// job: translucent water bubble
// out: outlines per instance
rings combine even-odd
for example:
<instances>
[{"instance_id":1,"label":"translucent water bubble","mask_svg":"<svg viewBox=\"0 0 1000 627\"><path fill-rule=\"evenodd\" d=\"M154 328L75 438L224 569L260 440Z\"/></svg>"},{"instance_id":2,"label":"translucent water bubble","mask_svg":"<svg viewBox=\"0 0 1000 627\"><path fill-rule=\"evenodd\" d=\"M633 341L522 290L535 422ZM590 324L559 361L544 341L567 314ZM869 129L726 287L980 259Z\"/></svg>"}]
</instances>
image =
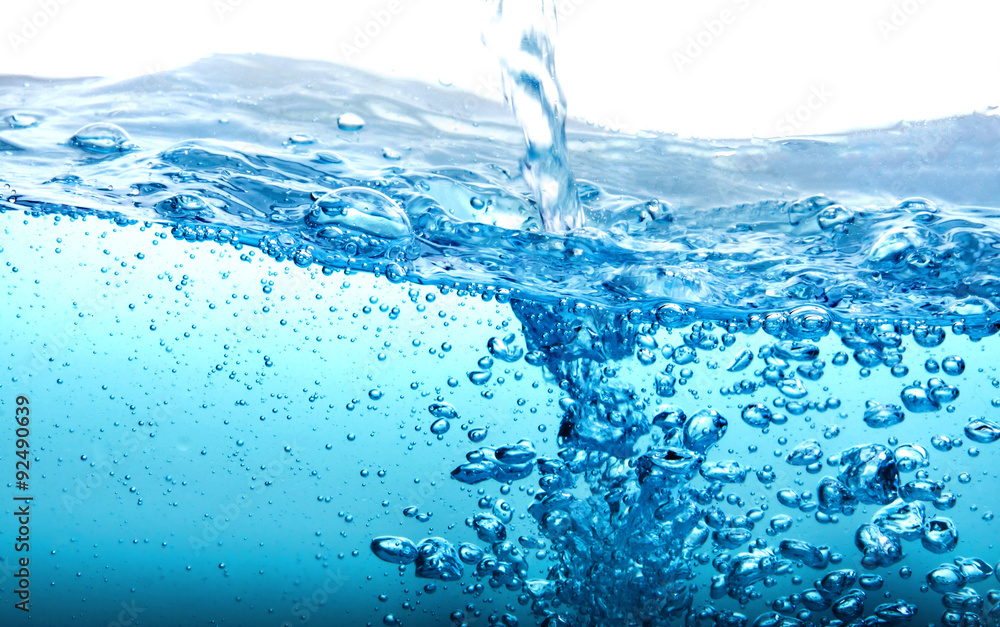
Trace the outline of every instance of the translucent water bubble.
<instances>
[{"instance_id":1,"label":"translucent water bubble","mask_svg":"<svg viewBox=\"0 0 1000 627\"><path fill-rule=\"evenodd\" d=\"M437 402L429 405L428 410L430 414L436 418L457 419L459 415L457 409L449 403Z\"/></svg>"},{"instance_id":2,"label":"translucent water bubble","mask_svg":"<svg viewBox=\"0 0 1000 627\"><path fill-rule=\"evenodd\" d=\"M823 308L811 305L806 305L794 309L788 314L787 331L791 336L802 339L817 339L824 336L828 333L832 323L831 315Z\"/></svg>"},{"instance_id":3,"label":"translucent water bubble","mask_svg":"<svg viewBox=\"0 0 1000 627\"><path fill-rule=\"evenodd\" d=\"M860 618L864 612L864 606L867 596L865 592L861 590L853 590L836 601L833 605L832 612L837 618L846 623L850 623L856 619Z\"/></svg>"},{"instance_id":4,"label":"translucent water bubble","mask_svg":"<svg viewBox=\"0 0 1000 627\"><path fill-rule=\"evenodd\" d=\"M767 467L759 469L756 474L757 474L757 480L766 485L773 483L778 477L777 473L773 471L769 465Z\"/></svg>"},{"instance_id":5,"label":"translucent water bubble","mask_svg":"<svg viewBox=\"0 0 1000 627\"><path fill-rule=\"evenodd\" d=\"M479 513L473 519L473 528L476 532L481 541L492 544L506 540L507 532L505 525L497 518L491 514Z\"/></svg>"},{"instance_id":6,"label":"translucent water bubble","mask_svg":"<svg viewBox=\"0 0 1000 627\"><path fill-rule=\"evenodd\" d=\"M475 443L479 443L485 440L488 434L488 428L474 428L476 429L471 429L468 433L469 440Z\"/></svg>"},{"instance_id":7,"label":"translucent water bubble","mask_svg":"<svg viewBox=\"0 0 1000 627\"><path fill-rule=\"evenodd\" d=\"M32 114L22 113L14 113L4 117L2 121L11 129L21 129L30 128L36 126L41 123L41 118Z\"/></svg>"},{"instance_id":8,"label":"translucent water bubble","mask_svg":"<svg viewBox=\"0 0 1000 627\"><path fill-rule=\"evenodd\" d=\"M872 522L880 528L891 532L905 540L916 540L922 536L925 523L925 506L919 502L908 503L901 500L897 500L877 512L873 517Z\"/></svg>"},{"instance_id":9,"label":"translucent water bubble","mask_svg":"<svg viewBox=\"0 0 1000 627\"><path fill-rule=\"evenodd\" d=\"M712 534L713 543L723 549L735 549L750 541L752 536L752 532L746 529L740 528L727 528L714 531Z\"/></svg>"},{"instance_id":10,"label":"translucent water bubble","mask_svg":"<svg viewBox=\"0 0 1000 627\"><path fill-rule=\"evenodd\" d=\"M125 152L136 148L126 131L117 125L110 123L94 123L83 127L70 138L69 143L85 151L102 154L108 154L118 152Z\"/></svg>"},{"instance_id":11,"label":"translucent water bubble","mask_svg":"<svg viewBox=\"0 0 1000 627\"><path fill-rule=\"evenodd\" d=\"M416 545L407 538L394 536L384 536L373 539L371 543L371 550L378 558L384 561L396 564L409 564L415 561L418 553Z\"/></svg>"},{"instance_id":12,"label":"translucent water bubble","mask_svg":"<svg viewBox=\"0 0 1000 627\"><path fill-rule=\"evenodd\" d=\"M492 356L505 362L512 363L518 361L524 354L524 349L513 344L515 340L515 335L511 333L502 338L494 337L488 341L488 349Z\"/></svg>"},{"instance_id":13,"label":"translucent water bubble","mask_svg":"<svg viewBox=\"0 0 1000 627\"><path fill-rule=\"evenodd\" d=\"M964 431L967 437L974 442L986 444L995 442L1000 440L1000 425L981 418L977 418L970 421L965 427Z\"/></svg>"},{"instance_id":14,"label":"translucent water bubble","mask_svg":"<svg viewBox=\"0 0 1000 627\"><path fill-rule=\"evenodd\" d=\"M536 455L533 443L529 440L522 440L513 445L503 446L497 449L495 453L495 457L499 462L507 464L520 464L528 462L534 459Z\"/></svg>"},{"instance_id":15,"label":"translucent water bubble","mask_svg":"<svg viewBox=\"0 0 1000 627\"><path fill-rule=\"evenodd\" d=\"M909 472L929 465L929 453L924 447L914 444L905 444L896 448L894 452L898 471L903 472Z\"/></svg>"},{"instance_id":16,"label":"translucent water bubble","mask_svg":"<svg viewBox=\"0 0 1000 627\"><path fill-rule=\"evenodd\" d=\"M965 369L965 362L960 356L948 356L941 360L941 368L944 373L953 376L961 375Z\"/></svg>"},{"instance_id":17,"label":"translucent water bubble","mask_svg":"<svg viewBox=\"0 0 1000 627\"><path fill-rule=\"evenodd\" d=\"M901 399L907 410L916 413L936 411L940 409L940 403L929 394L929 390L925 387L920 385L912 385L905 388L901 393Z\"/></svg>"},{"instance_id":18,"label":"translucent water bubble","mask_svg":"<svg viewBox=\"0 0 1000 627\"><path fill-rule=\"evenodd\" d=\"M777 533L782 533L787 531L792 527L793 521L790 516L782 514L782 515L773 516L769 523L770 529Z\"/></svg>"},{"instance_id":19,"label":"translucent water bubble","mask_svg":"<svg viewBox=\"0 0 1000 627\"><path fill-rule=\"evenodd\" d=\"M954 549L958 542L958 532L953 521L947 518L942 518L938 517L927 521L924 528L921 542L925 549L934 553L946 553Z\"/></svg>"},{"instance_id":20,"label":"translucent water bubble","mask_svg":"<svg viewBox=\"0 0 1000 627\"><path fill-rule=\"evenodd\" d=\"M902 601L897 601L879 605L875 608L874 613L875 617L884 621L890 624L897 624L910 621L915 615L917 611L917 607Z\"/></svg>"},{"instance_id":21,"label":"translucent water bubble","mask_svg":"<svg viewBox=\"0 0 1000 627\"><path fill-rule=\"evenodd\" d=\"M492 512L502 523L510 523L513 517L514 510L512 506L506 501L502 499L498 499L494 504L492 508Z\"/></svg>"},{"instance_id":22,"label":"translucent water bubble","mask_svg":"<svg viewBox=\"0 0 1000 627\"><path fill-rule=\"evenodd\" d=\"M953 442L948 436L939 434L931 437L931 443L932 447L939 451L946 452L951 450L954 446Z\"/></svg>"},{"instance_id":23,"label":"translucent water bubble","mask_svg":"<svg viewBox=\"0 0 1000 627\"><path fill-rule=\"evenodd\" d=\"M774 355L784 360L803 361L813 361L819 356L820 352L819 347L810 342L804 341L796 341L789 340L776 343L772 347Z\"/></svg>"},{"instance_id":24,"label":"translucent water bubble","mask_svg":"<svg viewBox=\"0 0 1000 627\"><path fill-rule=\"evenodd\" d=\"M994 569L990 564L979 558L964 558L960 557L955 559L955 563L965 578L967 583L976 583L984 581L994 574Z\"/></svg>"},{"instance_id":25,"label":"translucent water bubble","mask_svg":"<svg viewBox=\"0 0 1000 627\"><path fill-rule=\"evenodd\" d=\"M854 218L854 213L848 209L839 204L835 204L822 209L817 215L817 222L821 229L825 231L831 230L839 226L853 222Z\"/></svg>"},{"instance_id":26,"label":"translucent water bubble","mask_svg":"<svg viewBox=\"0 0 1000 627\"><path fill-rule=\"evenodd\" d=\"M805 541L792 539L781 540L779 547L779 552L781 556L789 560L800 561L806 566L811 568L820 569L826 568L829 563L829 554L821 549L810 543Z\"/></svg>"},{"instance_id":27,"label":"translucent water bubble","mask_svg":"<svg viewBox=\"0 0 1000 627\"><path fill-rule=\"evenodd\" d=\"M825 477L821 480L817 490L817 498L818 506L822 511L827 513L838 512L851 512L857 503L857 499L847 485L837 479L830 477Z\"/></svg>"},{"instance_id":28,"label":"translucent water bubble","mask_svg":"<svg viewBox=\"0 0 1000 627\"><path fill-rule=\"evenodd\" d=\"M745 482L747 471L740 467L739 463L735 461L721 461L703 464L698 471L705 480L714 482L736 484Z\"/></svg>"},{"instance_id":29,"label":"translucent water bubble","mask_svg":"<svg viewBox=\"0 0 1000 627\"><path fill-rule=\"evenodd\" d=\"M952 402L958 398L959 394L959 389L952 385L946 384L942 381L938 380L936 381L932 379L929 383L933 382L933 384L929 385L930 395L934 402L941 406ZM950 412L954 410L950 407L945 409Z\"/></svg>"},{"instance_id":30,"label":"translucent water bubble","mask_svg":"<svg viewBox=\"0 0 1000 627\"><path fill-rule=\"evenodd\" d=\"M482 560L485 554L484 550L479 546L469 543L462 543L458 549L458 554L462 562L466 564L475 564Z\"/></svg>"},{"instance_id":31,"label":"translucent water bubble","mask_svg":"<svg viewBox=\"0 0 1000 627\"><path fill-rule=\"evenodd\" d=\"M787 463L794 466L806 466L822 459L823 453L820 443L815 440L806 440L795 447L786 457Z\"/></svg>"},{"instance_id":32,"label":"translucent water bubble","mask_svg":"<svg viewBox=\"0 0 1000 627\"><path fill-rule=\"evenodd\" d=\"M841 596L851 588L857 579L857 572L850 569L843 569L830 572L820 580L816 582L816 588L822 592L829 598L835 598Z\"/></svg>"},{"instance_id":33,"label":"translucent water bubble","mask_svg":"<svg viewBox=\"0 0 1000 627\"><path fill-rule=\"evenodd\" d=\"M676 348L672 354L672 358L675 363L679 365L686 365L694 362L697 358L697 350L687 345Z\"/></svg>"},{"instance_id":34,"label":"translucent water bubble","mask_svg":"<svg viewBox=\"0 0 1000 627\"><path fill-rule=\"evenodd\" d=\"M458 481L467 484L474 484L489 480L494 478L496 474L496 466L492 462L486 461L472 461L468 463L460 465L451 472L451 476Z\"/></svg>"},{"instance_id":35,"label":"translucent water bubble","mask_svg":"<svg viewBox=\"0 0 1000 627\"><path fill-rule=\"evenodd\" d=\"M204 200L198 196L190 194L181 194L159 202L154 205L154 210L161 215L173 219L181 219L210 218L214 212L211 206Z\"/></svg>"},{"instance_id":36,"label":"translucent water bubble","mask_svg":"<svg viewBox=\"0 0 1000 627\"><path fill-rule=\"evenodd\" d=\"M885 531L872 524L864 524L858 527L855 536L855 544L863 552L862 565L866 568L871 568L891 566L902 560L904 556L899 538L891 532Z\"/></svg>"},{"instance_id":37,"label":"translucent water bubble","mask_svg":"<svg viewBox=\"0 0 1000 627\"><path fill-rule=\"evenodd\" d=\"M897 405L878 403L874 401L867 401L866 408L863 416L863 420L870 428L887 428L893 426L902 422L905 418L902 408Z\"/></svg>"},{"instance_id":38,"label":"translucent water bubble","mask_svg":"<svg viewBox=\"0 0 1000 627\"><path fill-rule=\"evenodd\" d=\"M884 586L884 580L880 575L866 574L859 577L858 583L861 588L867 591L878 591Z\"/></svg>"},{"instance_id":39,"label":"translucent water bubble","mask_svg":"<svg viewBox=\"0 0 1000 627\"><path fill-rule=\"evenodd\" d=\"M349 112L340 115L337 120L338 129L345 131L356 131L360 130L364 127L365 122L359 115Z\"/></svg>"},{"instance_id":40,"label":"translucent water bubble","mask_svg":"<svg viewBox=\"0 0 1000 627\"><path fill-rule=\"evenodd\" d=\"M637 359L641 364L645 366L649 366L656 362L656 355L650 350L645 348L641 348L637 350L636 355Z\"/></svg>"},{"instance_id":41,"label":"translucent water bubble","mask_svg":"<svg viewBox=\"0 0 1000 627\"><path fill-rule=\"evenodd\" d=\"M956 592L961 589L966 585L966 579L959 569L955 566L948 564L938 567L927 574L926 581L931 589L940 594L951 593Z\"/></svg>"},{"instance_id":42,"label":"translucent water bubble","mask_svg":"<svg viewBox=\"0 0 1000 627\"><path fill-rule=\"evenodd\" d=\"M795 377L787 377L780 380L777 385L780 392L787 397L793 399L800 399L806 396L808 392L801 380Z\"/></svg>"},{"instance_id":43,"label":"translucent water bubble","mask_svg":"<svg viewBox=\"0 0 1000 627\"><path fill-rule=\"evenodd\" d=\"M801 502L799 495L791 489L784 489L777 492L776 497L779 503L788 507L798 508Z\"/></svg>"},{"instance_id":44,"label":"translucent water bubble","mask_svg":"<svg viewBox=\"0 0 1000 627\"><path fill-rule=\"evenodd\" d=\"M686 308L674 303L666 303L657 308L655 315L658 323L667 328L673 328L682 324L688 316L688 312Z\"/></svg>"},{"instance_id":45,"label":"translucent water bubble","mask_svg":"<svg viewBox=\"0 0 1000 627\"><path fill-rule=\"evenodd\" d=\"M753 353L748 350L744 350L736 357L727 369L730 372L736 372L744 370L753 360Z\"/></svg>"},{"instance_id":46,"label":"translucent water bubble","mask_svg":"<svg viewBox=\"0 0 1000 627\"><path fill-rule=\"evenodd\" d=\"M752 427L763 429L770 425L772 417L772 412L767 406L759 403L754 403L744 407L741 413L741 417L744 422Z\"/></svg>"},{"instance_id":47,"label":"translucent water bubble","mask_svg":"<svg viewBox=\"0 0 1000 627\"><path fill-rule=\"evenodd\" d=\"M693 451L704 453L724 436L729 422L715 410L706 409L698 412L690 417L684 428L684 446Z\"/></svg>"},{"instance_id":48,"label":"translucent water bubble","mask_svg":"<svg viewBox=\"0 0 1000 627\"><path fill-rule=\"evenodd\" d=\"M438 435L442 435L448 432L450 428L450 423L446 418L441 418L432 423L430 430L432 434Z\"/></svg>"},{"instance_id":49,"label":"translucent water bubble","mask_svg":"<svg viewBox=\"0 0 1000 627\"><path fill-rule=\"evenodd\" d=\"M322 227L320 235L326 237L333 233L330 227L338 227L386 239L397 239L411 236L411 227L408 217L396 202L381 192L361 187L346 187L325 194L315 201L306 217L306 223L314 227Z\"/></svg>"},{"instance_id":50,"label":"translucent water bubble","mask_svg":"<svg viewBox=\"0 0 1000 627\"><path fill-rule=\"evenodd\" d=\"M665 373L658 373L654 379L655 388L658 396L665 398L670 398L676 395L676 390L677 378L671 374Z\"/></svg>"},{"instance_id":51,"label":"translucent water bubble","mask_svg":"<svg viewBox=\"0 0 1000 627\"><path fill-rule=\"evenodd\" d=\"M685 424L687 417L682 408L668 404L658 405L652 421L653 426L659 426L664 429L671 428L679 428Z\"/></svg>"},{"instance_id":52,"label":"translucent water bubble","mask_svg":"<svg viewBox=\"0 0 1000 627\"><path fill-rule=\"evenodd\" d=\"M847 486L858 500L865 503L889 504L894 500L898 492L899 477L893 453L889 448L876 444L870 444L849 449L840 455L840 471L839 480Z\"/></svg>"},{"instance_id":53,"label":"translucent water bubble","mask_svg":"<svg viewBox=\"0 0 1000 627\"><path fill-rule=\"evenodd\" d=\"M456 550L453 545L443 538L432 537L423 540L417 547L418 552L415 561L415 575L420 578L434 579L444 581L452 581L460 579L464 573L464 568Z\"/></svg>"}]
</instances>

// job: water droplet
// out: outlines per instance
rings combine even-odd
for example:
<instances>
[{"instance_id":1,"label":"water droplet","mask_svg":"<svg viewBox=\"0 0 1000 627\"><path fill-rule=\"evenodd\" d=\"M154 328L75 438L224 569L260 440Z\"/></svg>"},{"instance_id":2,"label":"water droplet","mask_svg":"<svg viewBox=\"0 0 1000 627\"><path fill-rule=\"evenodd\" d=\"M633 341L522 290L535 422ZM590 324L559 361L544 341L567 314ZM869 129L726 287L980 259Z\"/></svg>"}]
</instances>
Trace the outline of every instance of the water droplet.
<instances>
[{"instance_id":1,"label":"water droplet","mask_svg":"<svg viewBox=\"0 0 1000 627\"><path fill-rule=\"evenodd\" d=\"M359 115L349 112L339 115L337 121L338 129L345 131L357 131L362 129L366 123Z\"/></svg>"},{"instance_id":2,"label":"water droplet","mask_svg":"<svg viewBox=\"0 0 1000 627\"><path fill-rule=\"evenodd\" d=\"M35 115L23 113L14 113L4 117L3 121L10 129L21 129L30 128L38 125L41 121L41 119Z\"/></svg>"},{"instance_id":3,"label":"water droplet","mask_svg":"<svg viewBox=\"0 0 1000 627\"><path fill-rule=\"evenodd\" d=\"M126 131L117 125L109 123L95 123L83 127L74 134L69 140L70 144L89 152L104 154L129 151L136 148Z\"/></svg>"},{"instance_id":4,"label":"water droplet","mask_svg":"<svg viewBox=\"0 0 1000 627\"><path fill-rule=\"evenodd\" d=\"M315 201L305 219L306 223L313 227L322 227L320 235L330 240L336 233L330 229L339 227L385 239L397 239L411 236L411 227L408 217L396 202L381 192L361 187L345 187L324 195Z\"/></svg>"}]
</instances>

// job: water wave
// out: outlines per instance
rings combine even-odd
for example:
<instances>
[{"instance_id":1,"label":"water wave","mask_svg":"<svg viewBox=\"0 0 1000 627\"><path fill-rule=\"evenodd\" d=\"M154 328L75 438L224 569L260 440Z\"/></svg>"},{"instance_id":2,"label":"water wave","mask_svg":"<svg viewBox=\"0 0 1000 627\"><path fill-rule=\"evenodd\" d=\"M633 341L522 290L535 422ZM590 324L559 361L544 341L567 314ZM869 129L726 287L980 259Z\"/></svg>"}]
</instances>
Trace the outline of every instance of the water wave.
<instances>
[{"instance_id":1,"label":"water wave","mask_svg":"<svg viewBox=\"0 0 1000 627\"><path fill-rule=\"evenodd\" d=\"M1000 121L989 113L835 136L776 140L701 141L668 136L628 136L571 122L567 134L587 226L560 235L544 232L532 192L519 171L521 133L500 105L453 90L384 79L335 65L256 56L218 56L179 70L118 82L95 79L35 80L0 97L3 209L100 217L174 225L177 238L217 240L256 246L274 256L331 268L356 268L418 283L452 286L484 295L613 307L650 320L663 305L684 310L683 321L819 306L836 319L884 315L971 321L991 333L1000 318L1000 211L997 207Z\"/></svg>"}]
</instances>

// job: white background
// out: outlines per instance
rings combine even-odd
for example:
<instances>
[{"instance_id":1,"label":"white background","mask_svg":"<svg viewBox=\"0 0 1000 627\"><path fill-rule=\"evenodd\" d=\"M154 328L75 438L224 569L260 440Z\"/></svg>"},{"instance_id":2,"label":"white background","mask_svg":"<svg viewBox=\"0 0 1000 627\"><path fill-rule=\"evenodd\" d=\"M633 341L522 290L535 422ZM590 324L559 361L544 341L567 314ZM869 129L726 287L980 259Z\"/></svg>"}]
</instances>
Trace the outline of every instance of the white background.
<instances>
[{"instance_id":1,"label":"white background","mask_svg":"<svg viewBox=\"0 0 1000 627\"><path fill-rule=\"evenodd\" d=\"M700 136L735 137L826 133L861 127L885 126L903 119L924 119L977 111L1000 104L1000 1L986 0L554 0L561 13L556 61L572 115L624 130L646 129ZM482 0L3 0L0 10L0 73L55 76L100 75L122 77L177 67L216 52L252 52L346 63L386 74L439 82L499 99L497 63L479 39L489 14Z\"/></svg>"}]
</instances>

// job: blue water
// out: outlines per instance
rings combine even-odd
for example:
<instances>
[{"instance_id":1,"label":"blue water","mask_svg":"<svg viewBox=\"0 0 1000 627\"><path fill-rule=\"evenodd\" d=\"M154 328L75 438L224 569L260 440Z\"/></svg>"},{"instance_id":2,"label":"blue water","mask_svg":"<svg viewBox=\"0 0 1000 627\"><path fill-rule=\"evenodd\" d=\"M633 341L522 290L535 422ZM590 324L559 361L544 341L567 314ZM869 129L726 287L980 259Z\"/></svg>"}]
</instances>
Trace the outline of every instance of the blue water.
<instances>
[{"instance_id":1,"label":"blue water","mask_svg":"<svg viewBox=\"0 0 1000 627\"><path fill-rule=\"evenodd\" d=\"M997 548L993 539L1000 383L992 353L1000 317L997 186L1000 122L990 113L813 139L707 141L613 134L568 120L563 150L558 115L543 125L540 144L501 107L454 90L374 77L340 66L255 56L219 56L183 69L120 82L0 77L0 267L5 278L0 411L13 416L19 394L31 405L31 613L15 610L15 437L0 452L7 475L0 572L0 614L9 624L156 625L598 625L997 624Z\"/></svg>"}]
</instances>

